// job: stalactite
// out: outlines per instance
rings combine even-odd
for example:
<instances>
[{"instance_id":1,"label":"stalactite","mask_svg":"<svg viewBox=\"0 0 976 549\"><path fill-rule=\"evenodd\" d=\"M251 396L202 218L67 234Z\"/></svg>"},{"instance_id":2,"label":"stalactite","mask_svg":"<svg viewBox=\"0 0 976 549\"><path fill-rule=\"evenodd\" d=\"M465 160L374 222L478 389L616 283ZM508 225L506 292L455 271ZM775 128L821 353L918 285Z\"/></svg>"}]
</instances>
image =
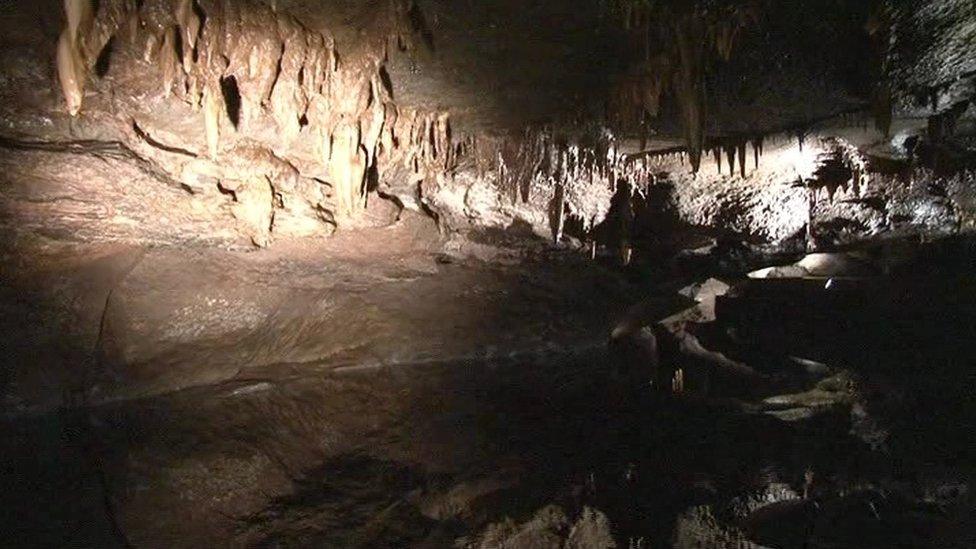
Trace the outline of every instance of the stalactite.
<instances>
[{"instance_id":1,"label":"stalactite","mask_svg":"<svg viewBox=\"0 0 976 549\"><path fill-rule=\"evenodd\" d=\"M753 138L751 142L753 148L754 162L754 169L758 169L759 159L762 153L763 143L763 136L759 136Z\"/></svg>"},{"instance_id":2,"label":"stalactite","mask_svg":"<svg viewBox=\"0 0 976 549\"><path fill-rule=\"evenodd\" d=\"M703 40L704 34L701 21L692 14L672 21L672 30L679 60L674 82L675 94L681 110L688 150L693 172L698 171L704 145L705 89L705 44Z\"/></svg>"},{"instance_id":3,"label":"stalactite","mask_svg":"<svg viewBox=\"0 0 976 549\"><path fill-rule=\"evenodd\" d=\"M140 20L135 0L100 0L89 31L80 37L86 58L92 63L96 60L110 40L117 35L121 35L122 40L127 44L134 44L137 39L140 26Z\"/></svg>"},{"instance_id":4,"label":"stalactite","mask_svg":"<svg viewBox=\"0 0 976 549\"><path fill-rule=\"evenodd\" d=\"M371 94L372 98L369 106L360 119L360 125L362 129L362 140L361 144L366 154L366 161L368 166L375 166L376 162L375 154L384 128L385 120L385 110L379 90L382 86L375 81L370 84L373 90Z\"/></svg>"},{"instance_id":5,"label":"stalactite","mask_svg":"<svg viewBox=\"0 0 976 549\"><path fill-rule=\"evenodd\" d=\"M328 165L333 187L336 211L336 216L340 219L347 219L352 217L365 207L365 196L364 189L367 160L365 152L361 146L361 132L358 124L345 120L338 125L332 136L331 158Z\"/></svg>"},{"instance_id":6,"label":"stalactite","mask_svg":"<svg viewBox=\"0 0 976 549\"><path fill-rule=\"evenodd\" d=\"M347 220L365 208L367 170L374 169L380 178L385 164L412 169L417 181L454 170L468 146L455 140L447 113L413 109L408 114L400 111L381 80L381 58L371 53L342 68L333 37L310 30L293 17L270 9L264 2L232 0L101 0L92 26L80 0L67 0L65 7L69 22L58 44L58 74L70 113L77 114L82 105L84 76L91 60L86 52L99 52L110 39L130 55L142 56L158 68L163 100L172 92L195 107L202 107L201 132L210 164L219 165L235 162L242 142L263 141L261 134L252 134L251 124L273 120L279 131L279 143L269 145L286 151L299 136L310 138L319 166L308 168L306 160L288 160L316 172L332 186L337 219ZM227 122L235 123L239 136L227 135Z\"/></svg>"},{"instance_id":7,"label":"stalactite","mask_svg":"<svg viewBox=\"0 0 976 549\"><path fill-rule=\"evenodd\" d=\"M450 116L448 112L439 113L437 121L438 133L438 148L442 155L443 165L445 170L449 169L453 163L451 152L453 148L451 145L451 131Z\"/></svg>"},{"instance_id":8,"label":"stalactite","mask_svg":"<svg viewBox=\"0 0 976 549\"><path fill-rule=\"evenodd\" d=\"M165 31L159 55L158 62L162 72L163 95L168 98L171 94L176 80L178 68L176 45L176 28L170 27Z\"/></svg>"},{"instance_id":9,"label":"stalactite","mask_svg":"<svg viewBox=\"0 0 976 549\"><path fill-rule=\"evenodd\" d=\"M330 65L331 51L327 46L325 37L317 33L307 33L305 37L306 43L305 47L306 55L300 70L302 90L306 98L311 98L321 93L329 94L322 88L333 69Z\"/></svg>"},{"instance_id":10,"label":"stalactite","mask_svg":"<svg viewBox=\"0 0 976 549\"><path fill-rule=\"evenodd\" d=\"M673 88L680 112L687 144L687 154L694 173L699 170L704 149L704 133L706 114L705 70L712 54L729 61L739 32L759 19L760 1L746 0L731 6L702 8L699 4L688 2L643 2L636 4L630 0L609 0L607 4L612 12L621 18L624 29L630 35L631 49L638 53L626 75L622 77L611 94L608 117L612 125L629 130L635 122L639 127L642 151L646 143L647 117L657 115L662 90L669 86ZM652 43L671 45L663 51L652 51Z\"/></svg>"},{"instance_id":11,"label":"stalactite","mask_svg":"<svg viewBox=\"0 0 976 549\"><path fill-rule=\"evenodd\" d=\"M141 29L139 34L142 38L142 57L144 62L152 64L158 59L167 29L175 23L175 16L172 12L170 5L157 1L155 2L144 2L140 5L138 13L140 20Z\"/></svg>"},{"instance_id":12,"label":"stalactite","mask_svg":"<svg viewBox=\"0 0 976 549\"><path fill-rule=\"evenodd\" d=\"M399 119L399 112L395 104L388 102L384 106L384 129L380 140L384 151L390 155L397 146L397 135L395 129ZM458 144L459 148L462 145Z\"/></svg>"},{"instance_id":13,"label":"stalactite","mask_svg":"<svg viewBox=\"0 0 976 549\"><path fill-rule=\"evenodd\" d=\"M279 62L277 78L271 93L270 104L272 114L285 142L290 142L297 137L301 129L301 119L308 110L307 97L299 84L308 49L305 34L298 25L287 19L279 19L279 38L282 44L282 51Z\"/></svg>"},{"instance_id":14,"label":"stalactite","mask_svg":"<svg viewBox=\"0 0 976 549\"><path fill-rule=\"evenodd\" d=\"M421 147L422 155L425 161L429 161L435 157L434 150L434 141L432 129L432 121L430 115L425 115L421 124L418 139Z\"/></svg>"},{"instance_id":15,"label":"stalactite","mask_svg":"<svg viewBox=\"0 0 976 549\"><path fill-rule=\"evenodd\" d=\"M745 139L741 139L737 144L738 154L740 167L740 171L741 177L746 178L746 148L747 144Z\"/></svg>"},{"instance_id":16,"label":"stalactite","mask_svg":"<svg viewBox=\"0 0 976 549\"><path fill-rule=\"evenodd\" d=\"M211 98L211 102L218 100L220 91L220 81L224 77L227 66L227 59L223 54L226 34L223 22L224 17L217 4L210 6L212 11L207 12L197 47L197 60L193 68L193 72L188 78L192 84L188 88L192 90L199 90L206 116L214 116L206 113L207 109L213 109L212 105L208 107L207 94ZM188 98L191 104L196 104L201 101L192 96Z\"/></svg>"},{"instance_id":17,"label":"stalactite","mask_svg":"<svg viewBox=\"0 0 976 549\"><path fill-rule=\"evenodd\" d=\"M80 111L82 104L84 92L84 77L83 64L74 45L69 32L65 30L58 41L56 65L58 70L58 75L68 112L72 116L76 116Z\"/></svg>"},{"instance_id":18,"label":"stalactite","mask_svg":"<svg viewBox=\"0 0 976 549\"><path fill-rule=\"evenodd\" d=\"M216 159L219 151L220 133L220 120L224 105L219 83L215 85L211 83L205 87L203 93L203 105L205 126L208 154L211 159Z\"/></svg>"},{"instance_id":19,"label":"stalactite","mask_svg":"<svg viewBox=\"0 0 976 549\"><path fill-rule=\"evenodd\" d=\"M94 12L93 6L91 0L64 0L64 7L67 23L67 29L71 42L78 46L81 42L82 36L89 31L93 22Z\"/></svg>"},{"instance_id":20,"label":"stalactite","mask_svg":"<svg viewBox=\"0 0 976 549\"><path fill-rule=\"evenodd\" d=\"M268 102L274 86L283 49L278 33L265 31L264 27L268 21L276 20L274 15L266 5L254 5L247 9L243 9L236 15L228 15L226 23L229 28L225 35L228 49L223 52L228 61L224 76L235 76L241 96L240 130L246 131L252 121L256 119L261 106ZM227 6L235 4L228 1Z\"/></svg>"},{"instance_id":21,"label":"stalactite","mask_svg":"<svg viewBox=\"0 0 976 549\"><path fill-rule=\"evenodd\" d=\"M198 38L201 28L201 21L195 10L195 0L175 0L174 14L181 33L183 53L182 61L184 72L188 74L192 71L193 60Z\"/></svg>"},{"instance_id":22,"label":"stalactite","mask_svg":"<svg viewBox=\"0 0 976 549\"><path fill-rule=\"evenodd\" d=\"M84 97L85 82L87 75L86 61L83 56L82 38L86 32L90 30L92 23L92 5L90 0L64 0L64 8L67 24L58 41L56 56L57 73L68 111L71 116L77 116L81 109Z\"/></svg>"}]
</instances>

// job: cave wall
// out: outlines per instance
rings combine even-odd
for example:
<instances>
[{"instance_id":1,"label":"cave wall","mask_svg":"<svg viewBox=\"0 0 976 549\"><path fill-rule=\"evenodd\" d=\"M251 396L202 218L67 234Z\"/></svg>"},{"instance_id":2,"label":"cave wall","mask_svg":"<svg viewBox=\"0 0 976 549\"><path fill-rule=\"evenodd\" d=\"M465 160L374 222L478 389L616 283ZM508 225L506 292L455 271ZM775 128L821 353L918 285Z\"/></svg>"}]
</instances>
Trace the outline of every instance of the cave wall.
<instances>
[{"instance_id":1,"label":"cave wall","mask_svg":"<svg viewBox=\"0 0 976 549\"><path fill-rule=\"evenodd\" d=\"M824 136L823 122L865 124L850 112L872 112L883 68L892 89L938 91L936 118L967 96L971 57L960 53L972 29L958 2L883 4L819 0L788 6L755 0L689 3L667 2L640 11L625 3L468 2L461 8L449 1L348 1L111 0L98 3L71 0L25 4L3 15L4 43L0 84L1 156L7 181L1 204L4 226L14 233L40 233L50 237L265 247L277 239L328 236L338 229L393 223L403 207L431 216L446 230L527 225L536 236L559 239L567 225L582 227L583 236L606 219L621 180L642 192L654 185L677 185L676 199L689 223L730 227L777 242L798 223L787 206L799 177L775 158L764 166L764 142ZM773 202L752 200L751 190L769 178L783 191ZM883 141L890 119L857 146ZM764 204L770 215L744 214L742 204ZM879 35L891 35L890 52L874 49ZM955 111L935 122L937 130L955 124ZM935 72L933 59L944 53L950 56ZM763 219L791 218L787 228Z\"/></svg>"},{"instance_id":2,"label":"cave wall","mask_svg":"<svg viewBox=\"0 0 976 549\"><path fill-rule=\"evenodd\" d=\"M272 238L329 235L335 227L361 224L369 192L388 171L413 174L447 170L456 162L448 113L394 104L382 66L389 48L411 48L414 37L406 7L384 3L374 14L370 38L343 52L327 28L313 28L265 3L248 1L105 1L93 12L93 3L66 1L63 17L47 15L44 33L59 32L53 48L44 40L23 44L17 56L8 57L11 78L4 80L6 136L7 162L19 166L30 156L61 175L46 178L41 170L26 175L42 176L47 185L92 202L120 202L104 196L106 185L94 185L92 176L81 177L87 160L103 158L108 148L115 159L146 176L130 182L142 194L143 210L164 217L167 211L186 212L212 224L208 237L232 243L231 232L260 247L269 244ZM8 194L8 212L14 214L31 200L33 189ZM109 235L115 222L106 215L91 214ZM47 64L46 55L54 59L53 75L26 67ZM142 181L147 178L170 191L147 190ZM57 216L52 225L65 220L68 230L75 228L66 216ZM59 155L75 155L67 167ZM46 7L57 15L58 2Z\"/></svg>"},{"instance_id":3,"label":"cave wall","mask_svg":"<svg viewBox=\"0 0 976 549\"><path fill-rule=\"evenodd\" d=\"M972 52L976 39L976 22L973 17L973 4L964 0L894 0L888 5L893 23L890 78L900 94L901 108L918 113L919 107L942 113L963 102L971 101L976 95L976 56Z\"/></svg>"}]
</instances>

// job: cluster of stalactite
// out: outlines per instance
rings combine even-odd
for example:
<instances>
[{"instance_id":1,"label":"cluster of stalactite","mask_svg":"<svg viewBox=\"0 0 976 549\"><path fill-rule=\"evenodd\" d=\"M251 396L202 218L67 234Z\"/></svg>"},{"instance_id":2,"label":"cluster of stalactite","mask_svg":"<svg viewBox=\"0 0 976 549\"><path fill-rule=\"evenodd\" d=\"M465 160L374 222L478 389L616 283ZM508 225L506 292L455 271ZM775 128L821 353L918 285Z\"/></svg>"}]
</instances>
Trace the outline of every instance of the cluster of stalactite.
<instances>
[{"instance_id":1,"label":"cluster of stalactite","mask_svg":"<svg viewBox=\"0 0 976 549\"><path fill-rule=\"evenodd\" d=\"M729 175L735 175L737 163L742 178L747 176L747 166L751 157L753 169L758 169L760 159L764 151L764 136L734 136L710 140L708 147L714 158L719 175L723 173L723 156L727 163ZM750 156L748 148L751 144L752 150Z\"/></svg>"},{"instance_id":2,"label":"cluster of stalactite","mask_svg":"<svg viewBox=\"0 0 976 549\"><path fill-rule=\"evenodd\" d=\"M524 135L504 139L470 138L463 143L470 166L480 179L490 179L496 182L502 195L508 196L512 203L528 203L534 193L553 197L558 202L565 203L570 214L581 209L570 203L576 189L599 187L613 194L622 182L635 192L641 192L669 177L676 164L692 164L694 155L684 146L627 154L620 151L612 137L605 136L596 141L582 143L556 137L550 129L525 131ZM714 155L719 173L725 173L723 166L727 161L729 175L748 176L748 165L757 170L767 137L762 135L738 135L710 140L704 147ZM591 219L584 219L583 228L587 230L592 227Z\"/></svg>"},{"instance_id":3,"label":"cluster of stalactite","mask_svg":"<svg viewBox=\"0 0 976 549\"><path fill-rule=\"evenodd\" d=\"M549 129L527 129L523 134L515 136L488 136L468 137L462 144L466 154L461 169L470 170L480 180L494 181L500 196L506 197L512 205L547 203L553 216L551 220L554 235L558 240L566 215L579 219L579 226L586 232L602 221L606 213L606 201L613 193L618 182L633 177L632 169L625 164L625 156L619 152L613 140L605 136L598 139L578 141L557 136Z\"/></svg>"},{"instance_id":4,"label":"cluster of stalactite","mask_svg":"<svg viewBox=\"0 0 976 549\"><path fill-rule=\"evenodd\" d=\"M733 135L719 138L709 138L703 146L713 157L718 173L732 175L738 173L742 178L747 177L750 163L753 170L758 169L760 159L764 152L764 144L766 137L762 135ZM655 167L663 163L671 164L677 162L683 164L693 159L687 147L681 146L660 150L646 151L635 154L628 155L626 165L641 167L634 173L634 182L653 181ZM727 165L727 171L722 167Z\"/></svg>"},{"instance_id":5,"label":"cluster of stalactite","mask_svg":"<svg viewBox=\"0 0 976 549\"><path fill-rule=\"evenodd\" d=\"M592 183L596 181L613 182L618 155L612 142L608 141L590 146L583 146L555 138L549 130L528 130L521 138L492 141L487 148L477 147L482 156L486 153L494 157L493 167L494 177L498 183L513 200L527 201L533 184L538 182L554 189L558 184L568 188L578 182Z\"/></svg>"},{"instance_id":6,"label":"cluster of stalactite","mask_svg":"<svg viewBox=\"0 0 976 549\"><path fill-rule=\"evenodd\" d=\"M400 150L404 151L403 159L405 164L418 180L439 173L450 173L457 167L459 160L467 152L469 141L456 139L453 135L449 113L430 112L414 109L401 109L396 107L390 115L393 120L389 132L384 133L382 144L383 150L395 151Z\"/></svg>"},{"instance_id":7,"label":"cluster of stalactite","mask_svg":"<svg viewBox=\"0 0 976 549\"><path fill-rule=\"evenodd\" d=\"M718 59L729 60L740 33L756 21L759 11L757 1L711 2L614 0L610 5L619 16L630 38L630 50L638 53L631 67L619 81L608 103L608 119L613 125L626 131L638 127L643 147L649 127L649 120L658 115L663 94L670 88L680 112L692 170L697 172L706 143L706 75L709 65Z\"/></svg>"},{"instance_id":8,"label":"cluster of stalactite","mask_svg":"<svg viewBox=\"0 0 976 549\"><path fill-rule=\"evenodd\" d=\"M331 214L336 223L356 217L366 206L369 174L380 174L393 162L405 163L415 171L448 170L455 164L459 149L453 144L448 116L442 113L399 109L381 71L390 47L409 48L412 40L410 20L392 26L380 49L358 56L355 62L343 62L333 37L322 31L309 29L296 19L264 3L250 0L101 0L96 7L92 0L63 0L67 25L58 44L57 64L60 83L70 115L81 113L85 83L99 58L125 49L158 69L160 90L164 97L175 96L202 113L207 158L216 166L203 171L214 172L235 164L240 148L235 140L226 139L228 130L246 136L257 120L268 116L277 127L276 141L267 148L287 160L290 145L312 140L319 166L315 174L331 184ZM411 18L412 1L396 1L390 11L394 18ZM236 105L229 104L228 94L233 94Z\"/></svg>"}]
</instances>

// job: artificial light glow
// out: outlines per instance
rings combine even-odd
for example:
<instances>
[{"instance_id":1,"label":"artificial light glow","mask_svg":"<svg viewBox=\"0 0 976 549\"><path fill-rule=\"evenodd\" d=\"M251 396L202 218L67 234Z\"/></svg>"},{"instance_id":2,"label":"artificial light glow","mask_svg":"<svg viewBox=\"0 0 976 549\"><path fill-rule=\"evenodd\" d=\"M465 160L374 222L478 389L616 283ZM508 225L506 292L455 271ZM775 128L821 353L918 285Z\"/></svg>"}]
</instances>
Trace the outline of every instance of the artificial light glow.
<instances>
[{"instance_id":1,"label":"artificial light glow","mask_svg":"<svg viewBox=\"0 0 976 549\"><path fill-rule=\"evenodd\" d=\"M811 179L819 166L818 158L824 151L819 147L809 143L804 146L802 150L797 146L791 146L781 149L779 153L772 161L779 164L781 168L788 171L795 176L795 180L804 181Z\"/></svg>"}]
</instances>

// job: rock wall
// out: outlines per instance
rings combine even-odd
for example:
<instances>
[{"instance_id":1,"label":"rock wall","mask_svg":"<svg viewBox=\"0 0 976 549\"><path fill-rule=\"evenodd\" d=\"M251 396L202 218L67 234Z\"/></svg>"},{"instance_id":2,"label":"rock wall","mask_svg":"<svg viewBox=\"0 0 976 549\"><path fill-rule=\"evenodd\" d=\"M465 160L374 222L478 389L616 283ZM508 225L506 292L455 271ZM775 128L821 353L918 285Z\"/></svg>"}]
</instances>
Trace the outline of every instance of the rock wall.
<instances>
[{"instance_id":1,"label":"rock wall","mask_svg":"<svg viewBox=\"0 0 976 549\"><path fill-rule=\"evenodd\" d=\"M945 111L962 102L970 102L976 95L976 57L971 53L976 38L976 22L973 18L973 4L965 0L935 0L929 1L901 0L888 2L894 27L890 47L890 75L895 88L900 92L904 108L914 110L920 108L936 113Z\"/></svg>"},{"instance_id":2,"label":"rock wall","mask_svg":"<svg viewBox=\"0 0 976 549\"><path fill-rule=\"evenodd\" d=\"M803 181L813 178L814 159L804 159L806 173L793 173L789 157L783 162L769 130L728 125L699 125L701 63L671 61L658 68L654 55L645 60L639 89L619 89L607 99L606 120L588 118L562 123L537 122L506 131L456 127L455 120L466 113L438 107L437 101L395 98L400 81L411 80L410 72L386 70L406 58L430 56L434 46L415 4L407 0L359 7L356 16L312 17L308 3L213 0L105 0L68 0L20 7L0 23L9 30L0 85L1 156L8 190L0 198L4 227L19 233L35 231L93 239L267 246L277 238L327 236L337 229L394 222L397 208L408 208L434 216L445 230L526 225L537 236L558 240L568 229L584 239L610 215L612 198L624 180L639 192L658 185L670 186L683 221L776 242L795 236L806 226L810 200ZM721 68L707 79L712 88L739 65L731 55L737 35L749 52L771 48L739 36L745 26L766 24L748 5L731 2L700 31ZM894 51L919 29L939 29L930 46L956 51L970 28L947 23L959 19L955 2L922 9L910 25L896 18ZM658 111L693 123L693 132L677 131L681 141L613 134L605 125L623 116L631 126L643 111ZM624 12L624 35L647 40L652 13ZM894 54L892 64L928 82L929 48L913 60ZM676 27L655 32L685 43L696 12L682 11ZM935 114L935 130L953 130L963 108ZM781 130L801 148L813 121ZM892 224L875 219L855 223L865 235ZM854 218L867 216L871 207L857 195L841 200L858 206ZM950 70L965 73L968 59L953 54ZM871 168L864 165L845 177L860 180ZM830 199L814 208L822 213L835 208ZM851 103L837 99L837 108L850 109ZM42 68L51 58L56 61L48 74Z\"/></svg>"},{"instance_id":3,"label":"rock wall","mask_svg":"<svg viewBox=\"0 0 976 549\"><path fill-rule=\"evenodd\" d=\"M149 167L150 177L180 189L188 195L168 204L146 204L146 209L185 209L188 196L203 202L208 213L257 246L266 246L275 238L328 235L337 227L361 225L369 194L386 175L445 173L457 163L449 115L434 109L402 108L395 103L383 67L389 48L413 48L413 35L405 6L395 2L377 12L377 20L363 46L343 53L328 29L308 27L295 18L259 1L199 0L104 1L66 0L63 4L63 25L54 55L59 98L47 96L38 102L38 89L44 89L43 75L34 74L3 81L5 97L20 106L4 113L7 149L40 150L51 153L75 153L74 166L98 161L99 147L110 146L125 153L123 160ZM10 59L10 64L33 65L46 50L43 43ZM99 193L98 182L88 181L93 196Z\"/></svg>"}]
</instances>

